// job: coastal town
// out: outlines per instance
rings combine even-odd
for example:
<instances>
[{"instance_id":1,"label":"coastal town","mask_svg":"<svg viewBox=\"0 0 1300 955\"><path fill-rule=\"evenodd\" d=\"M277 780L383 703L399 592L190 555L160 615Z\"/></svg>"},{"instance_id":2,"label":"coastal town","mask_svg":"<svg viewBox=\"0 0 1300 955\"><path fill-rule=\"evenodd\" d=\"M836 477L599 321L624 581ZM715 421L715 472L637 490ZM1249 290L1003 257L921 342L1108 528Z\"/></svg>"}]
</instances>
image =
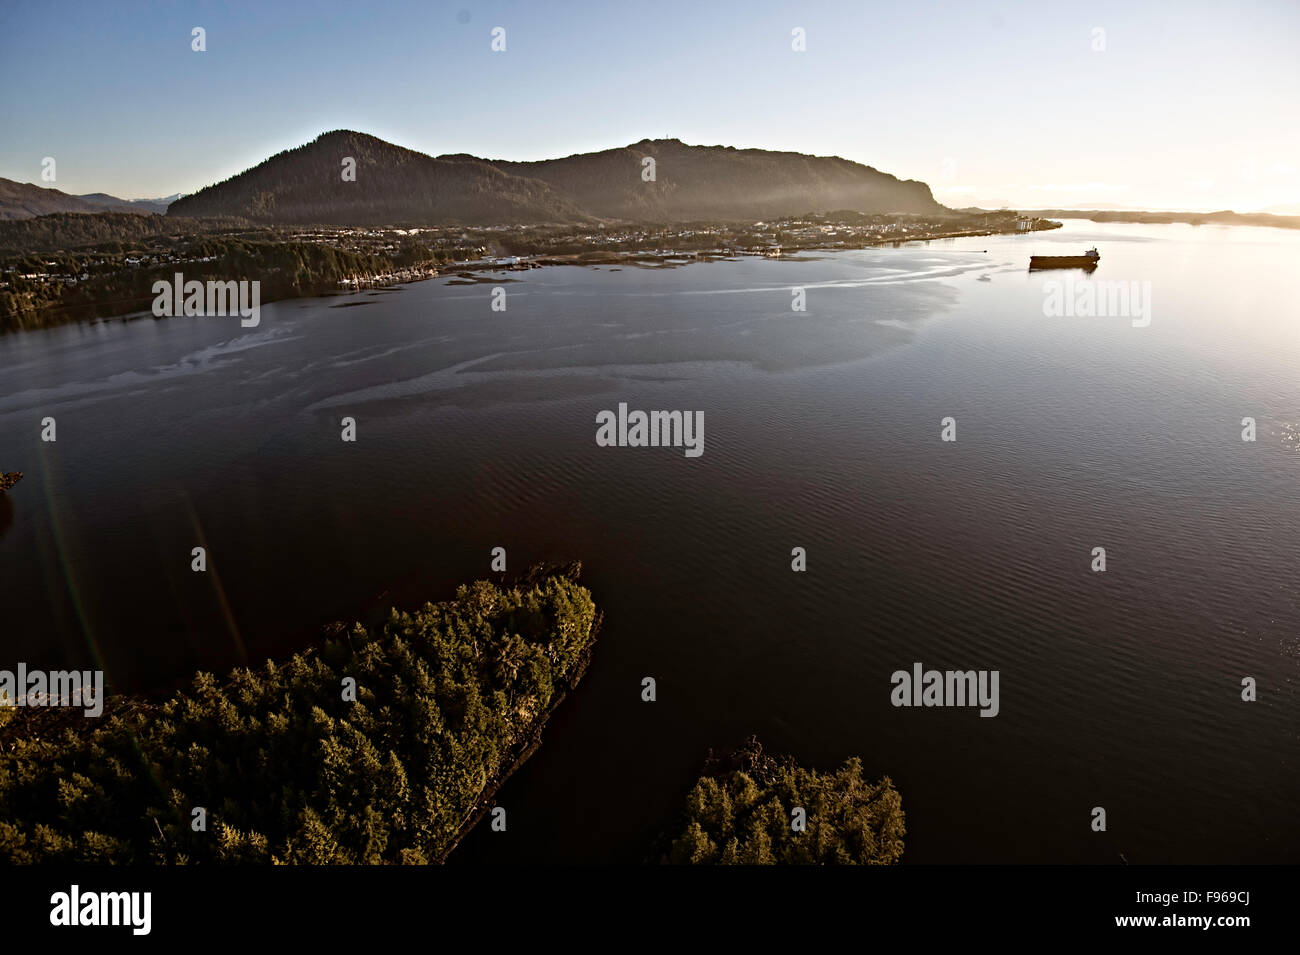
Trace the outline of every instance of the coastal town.
<instances>
[{"instance_id":1,"label":"coastal town","mask_svg":"<svg viewBox=\"0 0 1300 955\"><path fill-rule=\"evenodd\" d=\"M563 225L440 226L427 228L269 227L215 228L201 220L156 219L157 234L78 243L76 234L43 251L21 251L0 230L0 329L30 328L67 321L128 314L149 307L151 282L178 269L224 278L241 277L262 280L265 300L416 282L444 276L467 281L488 273L564 265L616 265L666 267L745 256L780 257L807 251L856 249L964 236L1012 233L1057 228L1061 223L1004 210L932 215L893 215L838 212L742 223L701 222L670 225L603 223L594 228Z\"/></svg>"},{"instance_id":2,"label":"coastal town","mask_svg":"<svg viewBox=\"0 0 1300 955\"><path fill-rule=\"evenodd\" d=\"M849 212L815 214L749 223L697 223L671 226L621 225L581 231L570 227L507 226L472 230L449 228L397 230L324 230L294 234L296 240L338 244L352 252L373 251L393 255L413 242L426 246L444 271L517 269L566 264L611 264L670 265L743 256L779 257L801 251L844 250L965 236L1001 234L1059 228L1061 223L1005 210L943 217L872 215ZM374 280L371 276L352 279L343 284Z\"/></svg>"}]
</instances>

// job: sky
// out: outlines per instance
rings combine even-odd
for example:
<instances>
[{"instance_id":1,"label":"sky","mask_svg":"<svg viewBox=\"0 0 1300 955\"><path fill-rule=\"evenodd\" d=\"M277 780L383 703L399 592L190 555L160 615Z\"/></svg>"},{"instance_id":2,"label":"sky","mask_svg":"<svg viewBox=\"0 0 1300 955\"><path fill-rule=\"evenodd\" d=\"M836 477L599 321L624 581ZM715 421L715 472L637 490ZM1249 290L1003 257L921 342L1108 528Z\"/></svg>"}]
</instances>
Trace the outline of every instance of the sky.
<instances>
[{"instance_id":1,"label":"sky","mask_svg":"<svg viewBox=\"0 0 1300 955\"><path fill-rule=\"evenodd\" d=\"M454 2L86 2L0 0L0 177L83 193L139 198L194 192L331 129L352 128L428 154L467 153L494 159L533 160L619 146L650 138L838 155L904 178L924 180L945 205L1300 212L1300 0L1020 2L657 0ZM55 158L55 182L40 178L45 157ZM505 51L491 50L495 27L505 29ZM205 51L192 50L195 27L205 30ZM803 30L805 50L795 50L794 30Z\"/></svg>"}]
</instances>

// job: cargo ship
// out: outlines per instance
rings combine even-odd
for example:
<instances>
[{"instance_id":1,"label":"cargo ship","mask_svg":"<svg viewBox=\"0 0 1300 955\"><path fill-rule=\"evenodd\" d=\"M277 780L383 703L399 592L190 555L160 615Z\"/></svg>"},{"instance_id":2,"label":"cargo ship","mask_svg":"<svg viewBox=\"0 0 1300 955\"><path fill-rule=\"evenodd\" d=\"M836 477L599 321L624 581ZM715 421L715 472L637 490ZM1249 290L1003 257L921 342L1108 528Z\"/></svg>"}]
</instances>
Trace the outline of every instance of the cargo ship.
<instances>
[{"instance_id":1,"label":"cargo ship","mask_svg":"<svg viewBox=\"0 0 1300 955\"><path fill-rule=\"evenodd\" d=\"M1069 269L1079 268L1091 270L1096 268L1100 258L1098 250L1094 247L1081 256L1044 256L1040 255L1030 256L1029 270L1058 269L1064 268Z\"/></svg>"}]
</instances>

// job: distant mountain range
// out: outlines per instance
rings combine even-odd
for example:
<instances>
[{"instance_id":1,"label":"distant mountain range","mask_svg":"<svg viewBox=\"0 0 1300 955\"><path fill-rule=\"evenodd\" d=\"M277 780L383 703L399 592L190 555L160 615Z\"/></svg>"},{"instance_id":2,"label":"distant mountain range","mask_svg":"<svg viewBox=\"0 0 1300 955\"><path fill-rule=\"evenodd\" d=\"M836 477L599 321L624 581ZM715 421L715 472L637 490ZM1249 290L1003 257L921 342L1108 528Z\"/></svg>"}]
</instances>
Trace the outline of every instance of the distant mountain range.
<instances>
[{"instance_id":1,"label":"distant mountain range","mask_svg":"<svg viewBox=\"0 0 1300 955\"><path fill-rule=\"evenodd\" d=\"M47 214L68 212L81 213L94 213L107 211L146 214L164 214L169 204L180 196L154 199L125 200L102 193L79 195L68 194L56 189L0 178L0 220L25 219Z\"/></svg>"},{"instance_id":2,"label":"distant mountain range","mask_svg":"<svg viewBox=\"0 0 1300 955\"><path fill-rule=\"evenodd\" d=\"M947 213L923 182L907 181L840 158L717 146L688 146L677 140L645 140L626 147L538 162L487 160L459 153L432 157L358 132L343 130L323 134L309 144L277 154L247 171L171 203L168 215L191 217L235 216L266 224L401 225L544 223L576 224L604 220L672 222L698 220L745 221L814 212L849 210L868 213ZM344 159L355 159L355 181L343 180ZM653 159L653 179L648 181L646 158Z\"/></svg>"},{"instance_id":3,"label":"distant mountain range","mask_svg":"<svg viewBox=\"0 0 1300 955\"><path fill-rule=\"evenodd\" d=\"M104 211L112 211L133 212L149 214L165 214L170 204L180 198L182 194L176 194L168 197L124 200L103 193L84 194L79 198L96 203L102 203L105 207Z\"/></svg>"}]
</instances>

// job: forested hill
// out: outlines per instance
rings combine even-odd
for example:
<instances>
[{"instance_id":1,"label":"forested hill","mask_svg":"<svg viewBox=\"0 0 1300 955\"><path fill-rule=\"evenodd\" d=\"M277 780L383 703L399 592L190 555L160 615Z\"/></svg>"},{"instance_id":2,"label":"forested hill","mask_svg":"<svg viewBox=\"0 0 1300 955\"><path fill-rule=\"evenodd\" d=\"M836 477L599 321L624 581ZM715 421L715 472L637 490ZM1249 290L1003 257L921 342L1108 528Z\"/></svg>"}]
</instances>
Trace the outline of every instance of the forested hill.
<instances>
[{"instance_id":1,"label":"forested hill","mask_svg":"<svg viewBox=\"0 0 1300 955\"><path fill-rule=\"evenodd\" d=\"M646 140L626 147L538 162L487 160L464 154L447 154L434 158L358 132L343 130L323 134L311 143L278 154L250 170L172 202L167 215L194 217L228 216L281 225L312 223L355 226L408 226L552 223L579 224L605 219L645 222L726 221L733 222L843 210L870 213L942 214L948 211L933 199L928 186L839 158L717 146L688 146L677 140ZM349 159L355 163L355 182L345 178Z\"/></svg>"},{"instance_id":2,"label":"forested hill","mask_svg":"<svg viewBox=\"0 0 1300 955\"><path fill-rule=\"evenodd\" d=\"M306 145L280 153L230 179L174 201L168 209L168 216L202 217L235 216L266 224L405 225L582 222L590 217L541 181L507 173L487 162L467 156L434 158L361 133L343 130L326 133ZM351 171L347 159L355 163L355 180L344 178Z\"/></svg>"},{"instance_id":3,"label":"forested hill","mask_svg":"<svg viewBox=\"0 0 1300 955\"><path fill-rule=\"evenodd\" d=\"M673 221L711 220L740 221L843 210L867 213L941 213L948 211L934 199L926 183L901 180L870 167L840 158L732 147L687 145L676 139L644 140L626 147L538 162L493 161L497 167L514 174L542 180L588 212L598 216L630 220ZM646 159L653 159L653 182L643 178Z\"/></svg>"}]
</instances>

